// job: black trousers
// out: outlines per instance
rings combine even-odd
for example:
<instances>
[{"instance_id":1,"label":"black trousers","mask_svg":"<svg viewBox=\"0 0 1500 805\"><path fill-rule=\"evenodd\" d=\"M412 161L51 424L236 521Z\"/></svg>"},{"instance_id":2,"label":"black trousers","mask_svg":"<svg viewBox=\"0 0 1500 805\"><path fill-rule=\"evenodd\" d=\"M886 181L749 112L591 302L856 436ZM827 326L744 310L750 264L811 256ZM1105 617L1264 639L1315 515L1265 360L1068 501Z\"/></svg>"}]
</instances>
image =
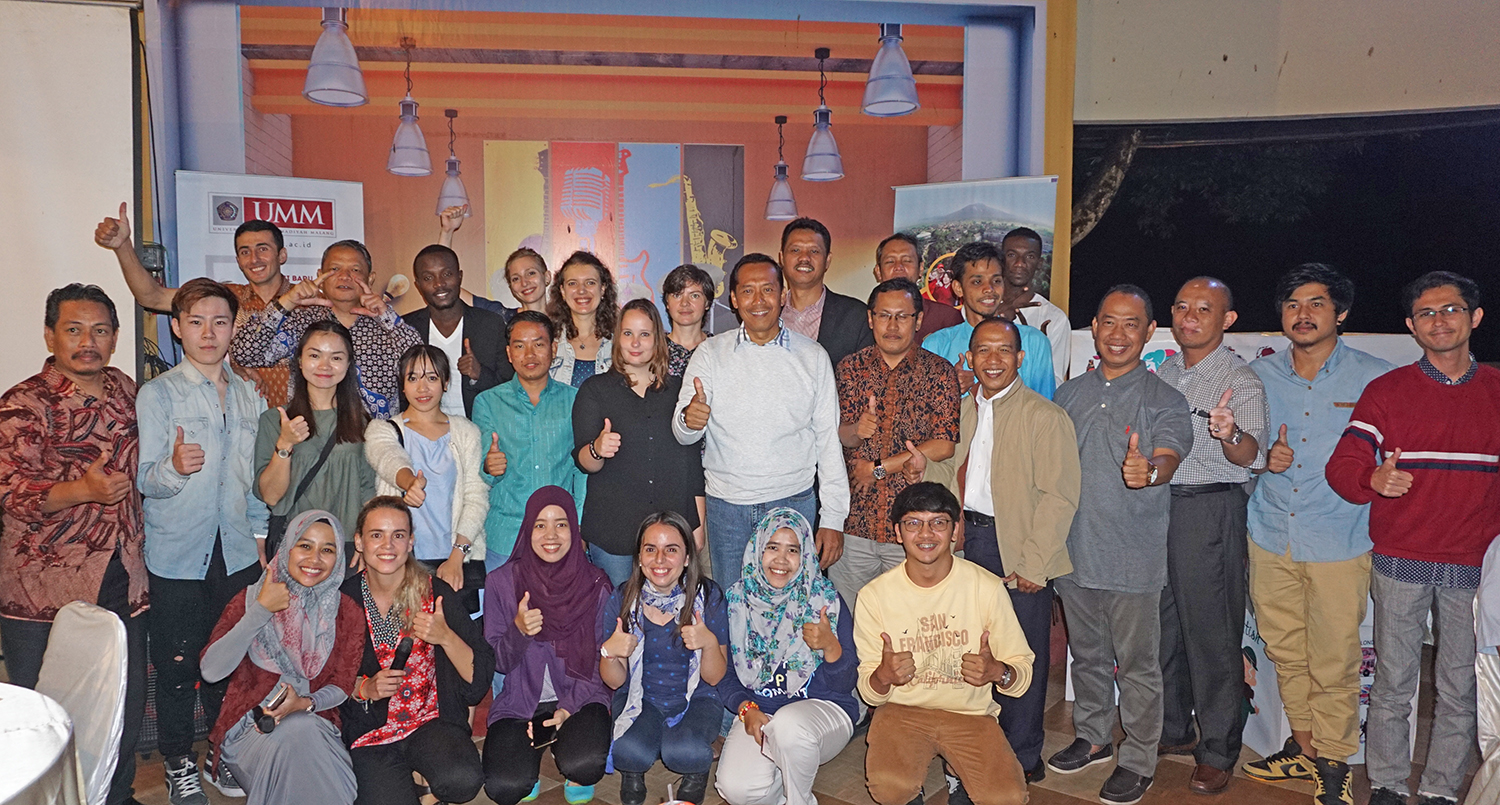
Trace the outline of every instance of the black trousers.
<instances>
[{"instance_id":1,"label":"black trousers","mask_svg":"<svg viewBox=\"0 0 1500 805\"><path fill-rule=\"evenodd\" d=\"M1199 741L1194 754L1197 762L1230 771L1238 761L1246 715L1244 691L1244 659L1241 649L1246 613L1248 560L1246 494L1239 485L1228 490L1188 495L1173 489L1168 540L1168 583L1161 596L1161 654L1164 695L1163 744L1180 744L1192 741L1195 714Z\"/></svg>"},{"instance_id":2,"label":"black trousers","mask_svg":"<svg viewBox=\"0 0 1500 805\"><path fill-rule=\"evenodd\" d=\"M117 551L106 569L96 603L120 617L125 624L127 644L127 682L124 706L124 722L119 755L107 799L108 805L119 805L132 798L136 762L135 749L144 715L145 703L146 632L144 616L130 617L129 578ZM36 622L0 617L0 648L3 652L10 683L35 689L52 626L50 622Z\"/></svg>"},{"instance_id":3,"label":"black trousers","mask_svg":"<svg viewBox=\"0 0 1500 805\"><path fill-rule=\"evenodd\" d=\"M529 719L503 718L489 725L483 753L484 783L485 793L498 805L515 805L528 794L539 779L540 765L544 749L533 749L527 731ZM603 778L611 740L612 722L608 708L600 703L591 703L572 714L557 731L556 740L551 747L557 767L567 780L580 785L593 785ZM535 717L551 717L556 707L556 701L539 704Z\"/></svg>"},{"instance_id":4,"label":"black trousers","mask_svg":"<svg viewBox=\"0 0 1500 805\"><path fill-rule=\"evenodd\" d=\"M403 740L386 745L352 748L350 754L358 786L355 805L417 805L419 800L413 784L412 771L422 774L435 798L444 803L466 803L476 797L484 781L484 774L479 753L466 726L435 719L421 726Z\"/></svg>"},{"instance_id":5,"label":"black trousers","mask_svg":"<svg viewBox=\"0 0 1500 805\"><path fill-rule=\"evenodd\" d=\"M998 722L1024 770L1034 769L1040 764L1044 737L1043 719L1045 713L1047 680L1050 663L1051 624L1053 608L1054 589L1050 579L1043 589L1035 593L1026 593L1016 589L1008 589L1014 611L1027 641L1035 656L1032 668L1031 683L1026 693L1014 698L994 690L993 698L1002 705ZM994 525L978 526L966 521L964 527L964 557L1002 578L1008 574L1002 564Z\"/></svg>"},{"instance_id":6,"label":"black trousers","mask_svg":"<svg viewBox=\"0 0 1500 805\"><path fill-rule=\"evenodd\" d=\"M219 617L231 599L260 576L261 570L257 562L231 575L227 574L220 537L216 534L210 562L204 579L173 579L150 574L152 605L147 614L150 658L157 675L155 698L159 739L157 748L166 759L191 754L194 737L194 702L201 695L206 718L210 725L216 720L228 683L227 678L213 685L201 681L199 670L199 658Z\"/></svg>"}]
</instances>

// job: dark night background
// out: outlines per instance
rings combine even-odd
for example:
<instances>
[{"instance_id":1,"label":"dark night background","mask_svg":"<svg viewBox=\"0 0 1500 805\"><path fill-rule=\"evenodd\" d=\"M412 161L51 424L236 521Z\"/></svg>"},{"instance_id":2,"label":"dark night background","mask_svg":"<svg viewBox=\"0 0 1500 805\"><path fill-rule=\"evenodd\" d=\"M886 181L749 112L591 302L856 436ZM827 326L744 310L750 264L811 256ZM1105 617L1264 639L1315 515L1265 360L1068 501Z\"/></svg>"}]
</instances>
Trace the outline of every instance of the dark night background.
<instances>
[{"instance_id":1,"label":"dark night background","mask_svg":"<svg viewBox=\"0 0 1500 805\"><path fill-rule=\"evenodd\" d=\"M1360 149L1338 156L1327 191L1307 200L1309 213L1294 223L1232 224L1211 213L1201 198L1190 198L1172 211L1170 237L1149 233L1138 225L1139 211L1131 206L1132 181L1129 174L1105 217L1073 250L1070 309L1073 327L1087 327L1102 291L1119 282L1138 283L1152 295L1159 327L1171 325L1168 309L1178 286L1191 277L1204 274L1220 277L1234 290L1239 318L1232 331L1280 331L1280 320L1271 303L1276 279L1287 269L1302 262L1326 262L1346 272L1356 283L1355 303L1345 328L1348 332L1407 333L1399 299L1402 285L1425 272L1444 268L1477 280L1486 306L1500 310L1500 128L1491 125L1364 138ZM1484 320L1474 333L1472 349L1481 361L1500 361L1500 318ZM1163 149L1147 152L1152 159L1171 159L1189 149Z\"/></svg>"}]
</instances>

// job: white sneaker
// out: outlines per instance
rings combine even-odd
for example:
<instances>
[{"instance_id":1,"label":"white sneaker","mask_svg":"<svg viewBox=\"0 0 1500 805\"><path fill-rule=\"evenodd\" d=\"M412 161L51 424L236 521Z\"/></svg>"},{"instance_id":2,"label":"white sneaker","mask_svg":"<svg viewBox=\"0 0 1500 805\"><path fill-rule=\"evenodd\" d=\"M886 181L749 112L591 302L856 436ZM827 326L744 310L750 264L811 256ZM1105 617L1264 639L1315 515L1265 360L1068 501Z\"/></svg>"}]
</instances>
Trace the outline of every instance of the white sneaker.
<instances>
[{"instance_id":1,"label":"white sneaker","mask_svg":"<svg viewBox=\"0 0 1500 805\"><path fill-rule=\"evenodd\" d=\"M199 782L196 758L191 754L165 760L163 766L171 805L209 805L209 801Z\"/></svg>"}]
</instances>

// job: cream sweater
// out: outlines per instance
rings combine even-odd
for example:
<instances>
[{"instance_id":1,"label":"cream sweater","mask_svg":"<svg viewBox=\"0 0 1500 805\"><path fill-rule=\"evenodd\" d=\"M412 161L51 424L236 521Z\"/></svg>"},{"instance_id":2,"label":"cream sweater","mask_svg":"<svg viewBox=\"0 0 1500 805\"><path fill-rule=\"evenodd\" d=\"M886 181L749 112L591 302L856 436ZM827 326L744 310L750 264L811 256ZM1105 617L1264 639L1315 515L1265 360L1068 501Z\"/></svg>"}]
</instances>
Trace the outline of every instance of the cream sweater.
<instances>
[{"instance_id":1,"label":"cream sweater","mask_svg":"<svg viewBox=\"0 0 1500 805\"><path fill-rule=\"evenodd\" d=\"M489 508L489 488L480 475L483 467L484 453L481 449L479 429L469 420L458 416L449 416L451 438L449 444L454 457L458 475L452 502L452 521L455 527L454 544L459 533L476 546L474 560L483 560L485 540L484 524ZM405 438L408 428L399 413L390 420L372 420L367 427L365 437L365 457L376 473L376 494L402 497L404 492L395 482L400 469L412 469L411 458L398 439L392 426L401 427Z\"/></svg>"}]
</instances>

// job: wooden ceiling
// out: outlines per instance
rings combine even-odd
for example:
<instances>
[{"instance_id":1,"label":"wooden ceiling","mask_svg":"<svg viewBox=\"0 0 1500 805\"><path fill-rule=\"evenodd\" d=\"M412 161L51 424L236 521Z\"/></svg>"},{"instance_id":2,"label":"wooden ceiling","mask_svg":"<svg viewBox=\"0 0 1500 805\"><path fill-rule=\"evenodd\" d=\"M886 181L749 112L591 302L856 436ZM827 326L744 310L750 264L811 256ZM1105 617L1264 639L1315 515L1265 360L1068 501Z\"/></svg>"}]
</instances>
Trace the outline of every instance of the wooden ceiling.
<instances>
[{"instance_id":1,"label":"wooden ceiling","mask_svg":"<svg viewBox=\"0 0 1500 805\"><path fill-rule=\"evenodd\" d=\"M878 46L876 26L868 24L695 18L351 9L349 34L358 52L371 102L351 110L318 106L301 98L308 56L321 31L317 8L241 6L242 49L254 75L253 107L264 113L390 115L405 92L403 38L413 39L412 93L425 109L456 108L474 116L594 119L765 122L777 114L789 114L795 124L810 120L819 88L815 47L829 47L827 98L837 125L956 125L961 121L964 30L956 26L905 26L903 47L916 73L922 108L910 116L885 120L858 114L867 71Z\"/></svg>"}]
</instances>

